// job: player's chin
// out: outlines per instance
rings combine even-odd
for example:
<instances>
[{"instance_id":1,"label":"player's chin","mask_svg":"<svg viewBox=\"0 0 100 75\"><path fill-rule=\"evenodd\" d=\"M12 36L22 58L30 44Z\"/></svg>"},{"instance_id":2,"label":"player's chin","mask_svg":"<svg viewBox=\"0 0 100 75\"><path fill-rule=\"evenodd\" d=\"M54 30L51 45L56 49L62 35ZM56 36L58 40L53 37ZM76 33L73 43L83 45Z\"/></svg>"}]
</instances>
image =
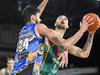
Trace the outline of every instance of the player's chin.
<instances>
[{"instance_id":1,"label":"player's chin","mask_svg":"<svg viewBox=\"0 0 100 75\"><path fill-rule=\"evenodd\" d=\"M62 28L66 28L66 24L64 23L62 23L60 24Z\"/></svg>"}]
</instances>

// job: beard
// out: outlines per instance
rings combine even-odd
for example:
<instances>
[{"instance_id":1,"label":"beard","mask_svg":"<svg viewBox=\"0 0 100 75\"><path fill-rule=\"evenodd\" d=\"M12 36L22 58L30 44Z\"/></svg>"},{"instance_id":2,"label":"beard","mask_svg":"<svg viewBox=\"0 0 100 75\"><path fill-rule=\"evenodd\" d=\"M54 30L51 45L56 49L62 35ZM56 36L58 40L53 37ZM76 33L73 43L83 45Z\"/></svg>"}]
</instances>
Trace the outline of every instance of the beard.
<instances>
[{"instance_id":1,"label":"beard","mask_svg":"<svg viewBox=\"0 0 100 75\"><path fill-rule=\"evenodd\" d=\"M36 24L37 23L40 23L41 21L41 19L35 19Z\"/></svg>"},{"instance_id":2,"label":"beard","mask_svg":"<svg viewBox=\"0 0 100 75\"><path fill-rule=\"evenodd\" d=\"M36 20L36 23L40 23L40 21Z\"/></svg>"},{"instance_id":3,"label":"beard","mask_svg":"<svg viewBox=\"0 0 100 75\"><path fill-rule=\"evenodd\" d=\"M66 29L65 25L57 24L56 27L58 29L64 29L65 30Z\"/></svg>"}]
</instances>

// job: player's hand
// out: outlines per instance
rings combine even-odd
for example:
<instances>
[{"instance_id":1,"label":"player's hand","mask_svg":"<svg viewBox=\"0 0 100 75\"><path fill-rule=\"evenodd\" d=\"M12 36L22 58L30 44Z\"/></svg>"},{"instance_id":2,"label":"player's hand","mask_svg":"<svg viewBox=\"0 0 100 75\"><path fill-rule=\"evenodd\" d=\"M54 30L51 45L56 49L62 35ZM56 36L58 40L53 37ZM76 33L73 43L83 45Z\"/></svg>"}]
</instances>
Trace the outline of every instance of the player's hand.
<instances>
[{"instance_id":1,"label":"player's hand","mask_svg":"<svg viewBox=\"0 0 100 75\"><path fill-rule=\"evenodd\" d=\"M80 31L81 29L83 33L84 32L87 31L89 26L95 23L91 21L94 19L89 16L86 17L85 16L82 20L82 22L80 22Z\"/></svg>"},{"instance_id":2,"label":"player's hand","mask_svg":"<svg viewBox=\"0 0 100 75\"><path fill-rule=\"evenodd\" d=\"M63 66L68 64L68 51L65 51L61 53L57 60L60 60L61 58L61 62L60 66L63 68L65 67Z\"/></svg>"}]
</instances>

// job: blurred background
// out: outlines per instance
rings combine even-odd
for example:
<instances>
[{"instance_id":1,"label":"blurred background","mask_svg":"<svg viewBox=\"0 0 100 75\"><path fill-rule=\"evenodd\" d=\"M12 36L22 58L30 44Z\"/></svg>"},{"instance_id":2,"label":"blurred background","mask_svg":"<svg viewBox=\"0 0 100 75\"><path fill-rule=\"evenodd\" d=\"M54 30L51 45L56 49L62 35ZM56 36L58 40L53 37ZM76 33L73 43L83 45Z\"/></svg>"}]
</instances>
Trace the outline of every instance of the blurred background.
<instances>
[{"instance_id":1,"label":"blurred background","mask_svg":"<svg viewBox=\"0 0 100 75\"><path fill-rule=\"evenodd\" d=\"M15 51L16 51L16 47L18 39L18 34L20 30L23 26L23 22L20 16L20 14L25 6L28 4L32 4L37 7L42 0L0 0L0 69L6 66L6 57L10 56L14 57ZM69 23L70 29L67 30L64 36L64 38L67 38L73 35L79 28L79 24L82 18L85 14L89 12L93 12L100 16L100 0L49 0L49 1L44 11L41 16L42 20L42 22L48 26L50 28L54 28L54 24L56 19L59 15L66 15L68 17L69 21ZM99 37L100 39L100 30L98 30L95 35L95 36L91 53L89 57L90 58L83 59L73 56L69 54L69 63L67 68L66 66L62 69L60 68L57 74L58 75L62 75L60 74L67 75L98 75L99 73L99 51L100 47L99 46L100 42ZM83 47L85 42L86 42L87 37L87 33L84 34L84 35L76 45L82 48Z\"/></svg>"}]
</instances>

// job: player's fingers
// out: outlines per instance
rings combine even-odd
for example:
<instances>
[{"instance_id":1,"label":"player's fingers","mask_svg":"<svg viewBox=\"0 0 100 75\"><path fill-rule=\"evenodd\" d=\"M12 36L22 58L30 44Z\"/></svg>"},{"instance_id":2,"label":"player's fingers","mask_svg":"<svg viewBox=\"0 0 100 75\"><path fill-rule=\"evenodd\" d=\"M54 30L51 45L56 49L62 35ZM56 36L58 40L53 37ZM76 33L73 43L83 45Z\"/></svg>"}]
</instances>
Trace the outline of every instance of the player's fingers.
<instances>
[{"instance_id":1,"label":"player's fingers","mask_svg":"<svg viewBox=\"0 0 100 75\"><path fill-rule=\"evenodd\" d=\"M89 16L88 15L85 19L85 21L87 21L88 22L91 17Z\"/></svg>"},{"instance_id":2,"label":"player's fingers","mask_svg":"<svg viewBox=\"0 0 100 75\"><path fill-rule=\"evenodd\" d=\"M88 18L90 19L86 22L90 23L93 19L94 18Z\"/></svg>"},{"instance_id":3,"label":"player's fingers","mask_svg":"<svg viewBox=\"0 0 100 75\"><path fill-rule=\"evenodd\" d=\"M56 59L59 60L60 60L62 56L61 53L60 56Z\"/></svg>"},{"instance_id":4,"label":"player's fingers","mask_svg":"<svg viewBox=\"0 0 100 75\"><path fill-rule=\"evenodd\" d=\"M62 69L66 63L66 57L65 53L63 53L62 58Z\"/></svg>"},{"instance_id":5,"label":"player's fingers","mask_svg":"<svg viewBox=\"0 0 100 75\"><path fill-rule=\"evenodd\" d=\"M87 25L90 26L94 24L94 22L92 22Z\"/></svg>"},{"instance_id":6,"label":"player's fingers","mask_svg":"<svg viewBox=\"0 0 100 75\"><path fill-rule=\"evenodd\" d=\"M65 62L65 60L62 60L62 68L64 68Z\"/></svg>"}]
</instances>

